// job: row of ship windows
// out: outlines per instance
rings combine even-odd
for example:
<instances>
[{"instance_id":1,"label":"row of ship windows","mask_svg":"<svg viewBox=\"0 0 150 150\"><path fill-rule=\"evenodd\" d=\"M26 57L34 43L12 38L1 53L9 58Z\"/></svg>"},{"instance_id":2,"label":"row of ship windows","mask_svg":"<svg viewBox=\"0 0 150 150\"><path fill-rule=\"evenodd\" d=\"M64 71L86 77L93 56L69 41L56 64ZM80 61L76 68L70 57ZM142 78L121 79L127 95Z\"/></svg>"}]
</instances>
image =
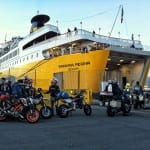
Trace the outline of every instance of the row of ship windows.
<instances>
[{"instance_id":1,"label":"row of ship windows","mask_svg":"<svg viewBox=\"0 0 150 150\"><path fill-rule=\"evenodd\" d=\"M2 63L16 56L17 56L19 49L16 50L2 58L1 60L0 58L0 63Z\"/></svg>"},{"instance_id":2,"label":"row of ship windows","mask_svg":"<svg viewBox=\"0 0 150 150\"><path fill-rule=\"evenodd\" d=\"M9 65L8 67L8 63L7 62L1 66L1 69L5 69L9 67L11 67L12 67L17 64L21 64L21 62L28 61L30 60L28 59L33 60L33 58L36 59L34 58L38 58L39 54L37 53L36 52L35 57L33 54L29 56L24 57L19 60L17 60L9 64Z\"/></svg>"}]
</instances>

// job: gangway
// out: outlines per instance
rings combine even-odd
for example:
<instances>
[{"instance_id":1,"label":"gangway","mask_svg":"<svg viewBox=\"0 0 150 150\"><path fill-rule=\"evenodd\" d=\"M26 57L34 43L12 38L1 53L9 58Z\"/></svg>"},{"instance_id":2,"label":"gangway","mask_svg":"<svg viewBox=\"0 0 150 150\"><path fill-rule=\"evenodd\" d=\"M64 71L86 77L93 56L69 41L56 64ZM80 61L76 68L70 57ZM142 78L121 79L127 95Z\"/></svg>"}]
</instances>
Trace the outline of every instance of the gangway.
<instances>
[{"instance_id":1,"label":"gangway","mask_svg":"<svg viewBox=\"0 0 150 150\"><path fill-rule=\"evenodd\" d=\"M146 60L146 61L144 65L142 74L141 75L141 80L140 80L142 87L144 87L148 74L150 66L150 58L149 58L147 59Z\"/></svg>"}]
</instances>

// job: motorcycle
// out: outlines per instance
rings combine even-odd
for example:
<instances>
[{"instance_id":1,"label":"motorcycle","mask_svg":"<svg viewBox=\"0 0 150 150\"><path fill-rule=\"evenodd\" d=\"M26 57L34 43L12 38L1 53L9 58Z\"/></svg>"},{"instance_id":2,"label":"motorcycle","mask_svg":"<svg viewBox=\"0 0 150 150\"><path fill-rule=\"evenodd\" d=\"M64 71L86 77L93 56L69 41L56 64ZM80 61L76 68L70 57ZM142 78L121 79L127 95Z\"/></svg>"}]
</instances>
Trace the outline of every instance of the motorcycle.
<instances>
[{"instance_id":1,"label":"motorcycle","mask_svg":"<svg viewBox=\"0 0 150 150\"><path fill-rule=\"evenodd\" d=\"M131 97L130 93L129 93L125 91L123 91L123 93L120 97L116 97L112 96L111 100L110 97L108 101L107 111L107 115L110 116L115 116L116 113L123 112L124 117L125 116L129 114L131 110L132 103L131 102Z\"/></svg>"},{"instance_id":2,"label":"motorcycle","mask_svg":"<svg viewBox=\"0 0 150 150\"><path fill-rule=\"evenodd\" d=\"M35 89L31 97L29 98L32 98L33 103L37 106L36 107L40 112L41 117L45 119L48 119L52 117L52 110L50 106L50 102L47 98L43 98L42 89L40 88L38 88L36 93Z\"/></svg>"},{"instance_id":3,"label":"motorcycle","mask_svg":"<svg viewBox=\"0 0 150 150\"><path fill-rule=\"evenodd\" d=\"M145 104L144 99L144 95L135 93L134 92L132 96L134 109L143 108L144 108L144 102Z\"/></svg>"},{"instance_id":4,"label":"motorcycle","mask_svg":"<svg viewBox=\"0 0 150 150\"><path fill-rule=\"evenodd\" d=\"M12 96L10 97L9 98L3 95L1 95L0 98L1 103L0 108L0 121L4 121L5 120L9 117L12 117L17 118L21 120L27 120L27 122L31 123L35 123L39 120L40 114L38 110L36 109L34 104L33 103L32 99L28 98L17 98Z\"/></svg>"},{"instance_id":5,"label":"motorcycle","mask_svg":"<svg viewBox=\"0 0 150 150\"><path fill-rule=\"evenodd\" d=\"M92 113L92 109L90 105L86 103L83 93L83 91L80 91L76 96L72 97L64 98L65 97L60 97L59 101L61 101L61 103L57 108L57 114L62 118L68 117L69 113L69 112L74 111L79 108L79 109L83 109L84 112L86 116L90 116Z\"/></svg>"}]
</instances>

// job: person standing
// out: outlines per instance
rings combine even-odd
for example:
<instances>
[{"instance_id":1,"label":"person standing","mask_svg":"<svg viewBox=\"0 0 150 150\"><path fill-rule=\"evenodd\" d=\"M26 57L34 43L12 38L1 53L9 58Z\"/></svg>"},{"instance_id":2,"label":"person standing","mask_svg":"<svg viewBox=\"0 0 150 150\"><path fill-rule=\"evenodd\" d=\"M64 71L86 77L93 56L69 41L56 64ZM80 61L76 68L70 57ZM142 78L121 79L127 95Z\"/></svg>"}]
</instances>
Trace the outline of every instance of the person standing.
<instances>
[{"instance_id":1,"label":"person standing","mask_svg":"<svg viewBox=\"0 0 150 150\"><path fill-rule=\"evenodd\" d=\"M6 78L2 77L4 78L1 78L0 91L0 106L2 107L3 106L7 107L7 102L10 98L11 90L11 86L6 82Z\"/></svg>"},{"instance_id":2,"label":"person standing","mask_svg":"<svg viewBox=\"0 0 150 150\"><path fill-rule=\"evenodd\" d=\"M11 86L6 82L6 78L1 78L0 90L0 94L5 94L10 95L11 93Z\"/></svg>"},{"instance_id":3,"label":"person standing","mask_svg":"<svg viewBox=\"0 0 150 150\"><path fill-rule=\"evenodd\" d=\"M60 89L58 85L58 80L55 78L51 80L51 86L50 84L49 89L46 93L46 94L50 93L50 100L52 111L52 115L54 115L54 104L56 100L57 95L60 91Z\"/></svg>"},{"instance_id":4,"label":"person standing","mask_svg":"<svg viewBox=\"0 0 150 150\"><path fill-rule=\"evenodd\" d=\"M139 95L143 95L143 91L142 87L139 82L140 81L137 81L135 86L133 88L133 93Z\"/></svg>"}]
</instances>

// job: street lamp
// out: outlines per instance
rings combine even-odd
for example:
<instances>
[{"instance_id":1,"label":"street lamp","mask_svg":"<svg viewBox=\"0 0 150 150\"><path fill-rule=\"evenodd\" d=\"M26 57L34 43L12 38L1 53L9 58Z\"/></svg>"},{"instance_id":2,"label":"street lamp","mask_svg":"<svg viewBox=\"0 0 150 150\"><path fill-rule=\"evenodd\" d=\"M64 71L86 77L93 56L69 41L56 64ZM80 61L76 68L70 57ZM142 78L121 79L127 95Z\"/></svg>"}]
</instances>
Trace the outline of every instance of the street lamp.
<instances>
[{"instance_id":1,"label":"street lamp","mask_svg":"<svg viewBox=\"0 0 150 150\"><path fill-rule=\"evenodd\" d=\"M58 28L58 20L56 20L56 24Z\"/></svg>"},{"instance_id":2,"label":"street lamp","mask_svg":"<svg viewBox=\"0 0 150 150\"><path fill-rule=\"evenodd\" d=\"M81 30L82 32L82 21L80 22Z\"/></svg>"},{"instance_id":3,"label":"street lamp","mask_svg":"<svg viewBox=\"0 0 150 150\"><path fill-rule=\"evenodd\" d=\"M57 36L58 34L58 20L56 20L57 32Z\"/></svg>"},{"instance_id":4,"label":"street lamp","mask_svg":"<svg viewBox=\"0 0 150 150\"><path fill-rule=\"evenodd\" d=\"M138 34L138 39L140 42L140 34Z\"/></svg>"},{"instance_id":5,"label":"street lamp","mask_svg":"<svg viewBox=\"0 0 150 150\"><path fill-rule=\"evenodd\" d=\"M120 32L118 32L118 36L120 40Z\"/></svg>"},{"instance_id":6,"label":"street lamp","mask_svg":"<svg viewBox=\"0 0 150 150\"><path fill-rule=\"evenodd\" d=\"M101 28L99 28L99 36L100 34Z\"/></svg>"}]
</instances>

